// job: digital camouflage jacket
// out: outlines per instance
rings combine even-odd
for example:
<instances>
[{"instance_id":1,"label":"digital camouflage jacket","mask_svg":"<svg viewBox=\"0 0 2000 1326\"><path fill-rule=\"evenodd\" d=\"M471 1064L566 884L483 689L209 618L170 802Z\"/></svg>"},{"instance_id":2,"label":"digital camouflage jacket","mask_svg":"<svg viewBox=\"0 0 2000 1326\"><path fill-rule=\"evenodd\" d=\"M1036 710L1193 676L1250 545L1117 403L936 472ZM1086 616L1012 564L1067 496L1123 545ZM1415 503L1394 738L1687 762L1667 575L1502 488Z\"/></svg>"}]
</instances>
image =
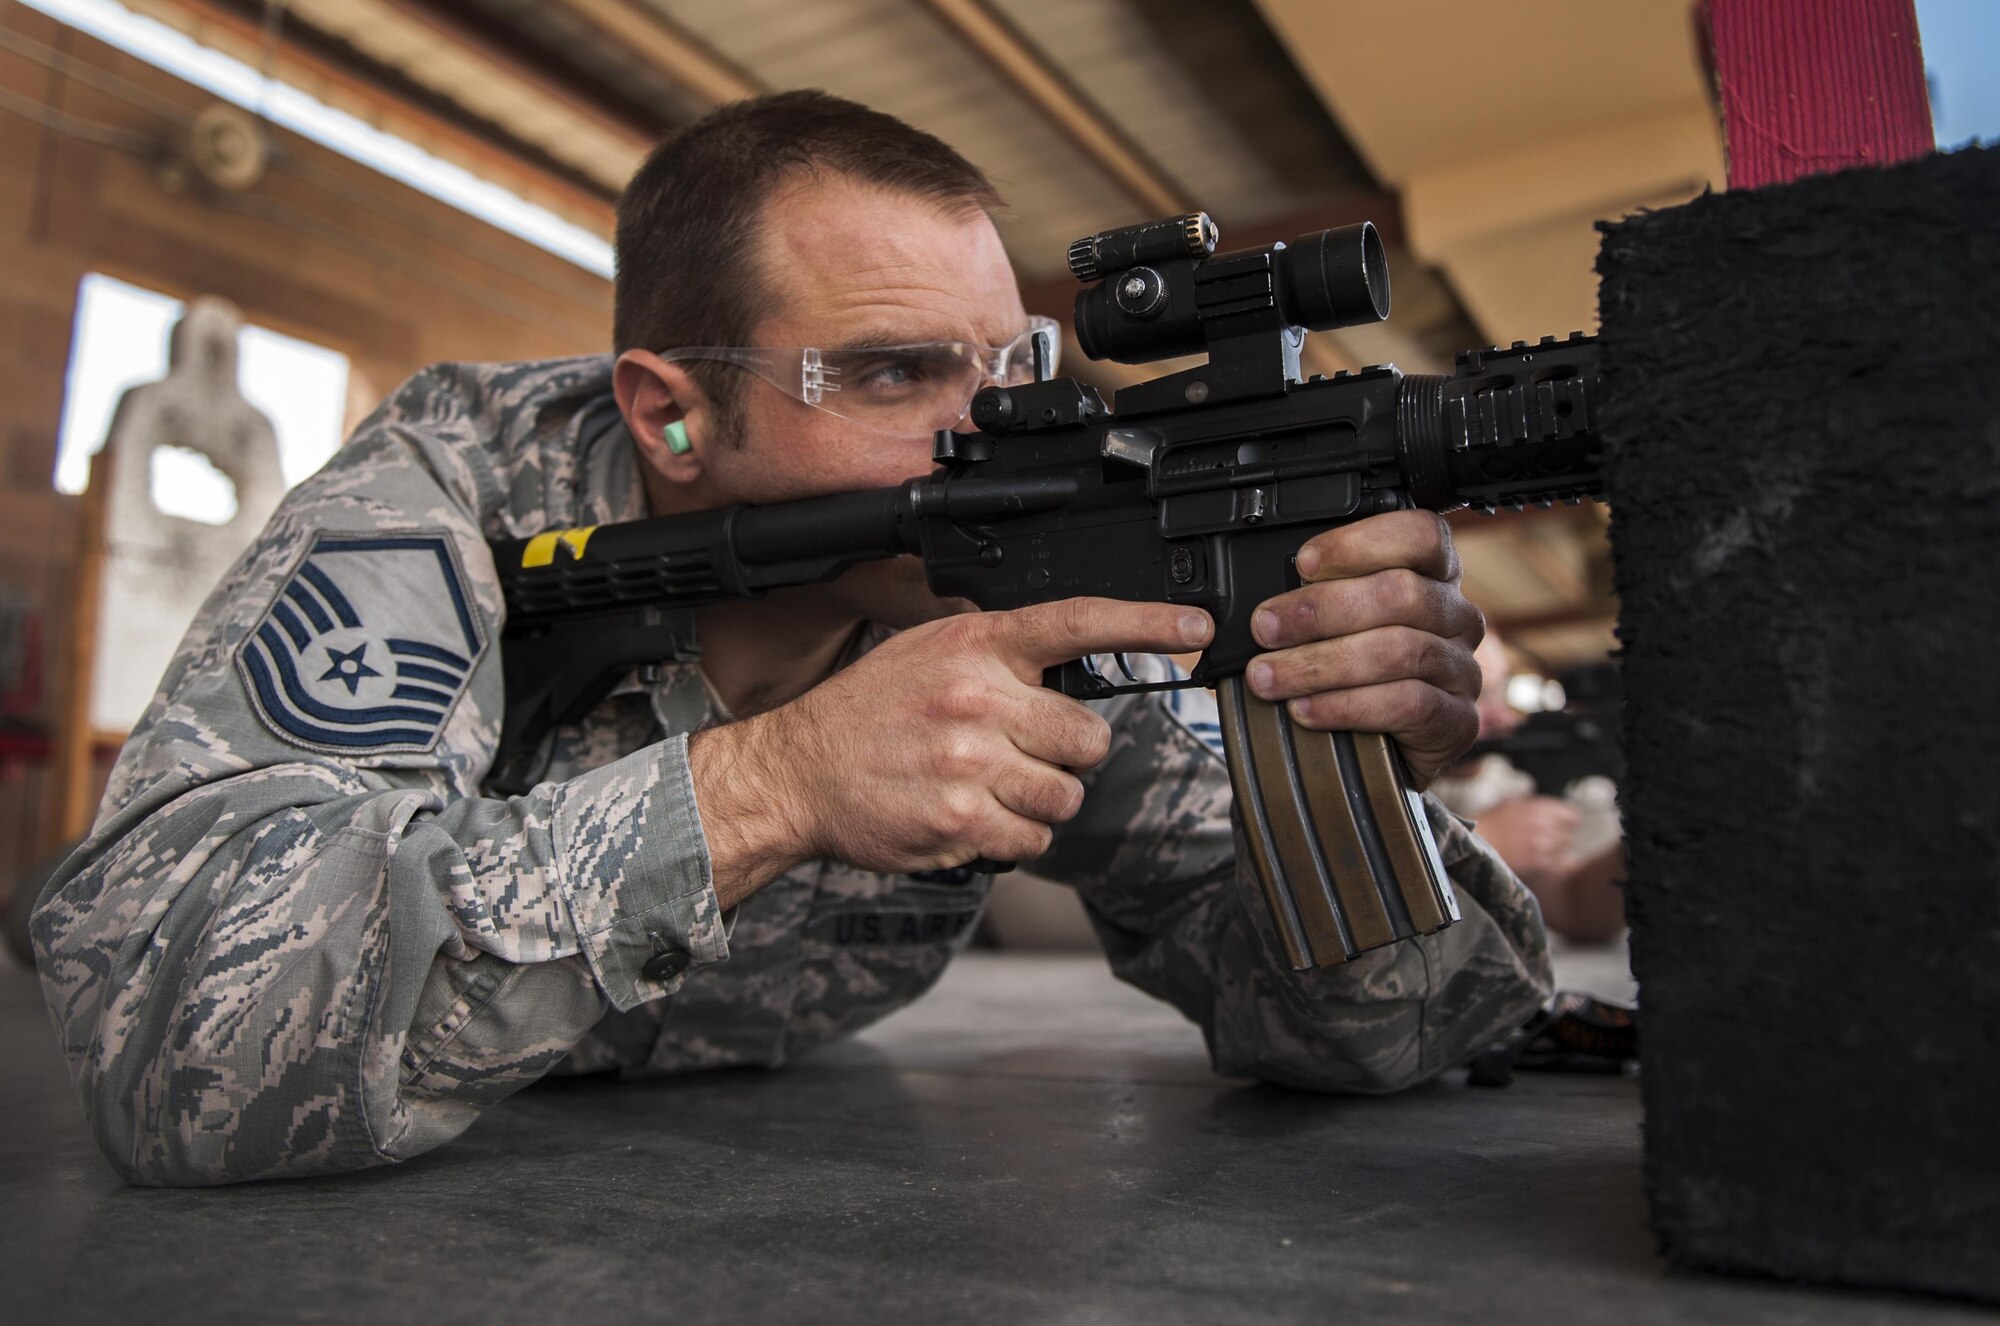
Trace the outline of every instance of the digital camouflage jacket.
<instances>
[{"instance_id":1,"label":"digital camouflage jacket","mask_svg":"<svg viewBox=\"0 0 2000 1326\"><path fill-rule=\"evenodd\" d=\"M609 357L429 368L400 388L321 472L298 487L209 598L118 761L92 834L45 890L33 924L45 995L97 1142L120 1173L138 1184L202 1184L353 1169L410 1158L456 1137L484 1109L551 1070L662 1073L724 1065L777 1064L876 1020L924 992L968 938L991 879L881 875L822 860L788 871L725 917L719 910L686 751L688 733L722 718L695 666L629 680L559 739L549 780L518 798L482 795L502 713L501 600L487 541L646 515L636 451L611 401ZM1469 829L1433 807L1432 820L1465 917L1446 931L1308 974L1289 971L1232 840L1229 784L1219 757L1159 695L1105 705L1115 738L1078 815L1035 870L1078 888L1118 976L1182 1010L1203 1029L1216 1070L1327 1090L1388 1091L1433 1077L1527 1017L1550 990L1545 938L1533 899Z\"/></svg>"}]
</instances>

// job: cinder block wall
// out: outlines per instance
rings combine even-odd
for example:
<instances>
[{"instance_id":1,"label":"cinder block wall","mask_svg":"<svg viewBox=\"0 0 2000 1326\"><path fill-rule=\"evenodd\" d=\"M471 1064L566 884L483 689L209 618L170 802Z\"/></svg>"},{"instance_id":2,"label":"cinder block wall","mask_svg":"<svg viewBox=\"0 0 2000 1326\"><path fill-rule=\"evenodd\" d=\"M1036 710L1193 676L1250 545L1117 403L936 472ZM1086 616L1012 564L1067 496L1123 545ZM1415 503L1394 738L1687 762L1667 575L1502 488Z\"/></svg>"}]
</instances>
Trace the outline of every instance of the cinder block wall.
<instances>
[{"instance_id":1,"label":"cinder block wall","mask_svg":"<svg viewBox=\"0 0 2000 1326\"><path fill-rule=\"evenodd\" d=\"M2000 152L1989 149L1710 197L1613 226L1600 259L1610 491L1623 642L1625 807L1633 962L1641 987L1647 1178L1654 1225L1669 1256L1683 1264L2000 1299L2000 806L1989 765L2000 726L2000 620L1991 580L2000 556L2000 270L1992 235L2000 200Z\"/></svg>"},{"instance_id":2,"label":"cinder block wall","mask_svg":"<svg viewBox=\"0 0 2000 1326\"><path fill-rule=\"evenodd\" d=\"M241 306L250 321L343 351L352 362L356 416L427 362L568 355L609 348L610 284L542 251L286 132L276 136L283 165L243 195L216 200L163 188L155 160L0 109L0 319L0 580L28 592L44 613L45 721L52 721L66 680L57 673L75 576L78 501L53 492L52 478L73 309L80 277L94 270L179 297L219 293ZM176 122L213 100L209 95L20 5L0 4L0 32L81 63L65 72L19 51L0 47L0 89L14 97L164 148L177 135ZM40 761L0 758L0 898L43 849L51 779Z\"/></svg>"}]
</instances>

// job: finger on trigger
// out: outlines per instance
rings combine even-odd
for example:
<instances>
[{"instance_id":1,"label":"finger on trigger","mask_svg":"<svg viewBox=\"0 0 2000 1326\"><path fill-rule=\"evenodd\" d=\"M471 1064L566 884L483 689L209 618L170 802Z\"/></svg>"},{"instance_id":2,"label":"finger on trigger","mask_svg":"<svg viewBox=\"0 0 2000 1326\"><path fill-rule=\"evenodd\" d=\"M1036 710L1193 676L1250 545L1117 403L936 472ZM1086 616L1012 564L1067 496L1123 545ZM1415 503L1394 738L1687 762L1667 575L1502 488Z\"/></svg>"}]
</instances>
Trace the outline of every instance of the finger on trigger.
<instances>
[{"instance_id":1,"label":"finger on trigger","mask_svg":"<svg viewBox=\"0 0 2000 1326\"><path fill-rule=\"evenodd\" d=\"M994 614L1002 645L1001 654L1024 681L1037 680L1043 668L1093 654L1122 652L1169 653L1205 646L1214 628L1206 612L1182 605L1097 598L1073 598Z\"/></svg>"}]
</instances>

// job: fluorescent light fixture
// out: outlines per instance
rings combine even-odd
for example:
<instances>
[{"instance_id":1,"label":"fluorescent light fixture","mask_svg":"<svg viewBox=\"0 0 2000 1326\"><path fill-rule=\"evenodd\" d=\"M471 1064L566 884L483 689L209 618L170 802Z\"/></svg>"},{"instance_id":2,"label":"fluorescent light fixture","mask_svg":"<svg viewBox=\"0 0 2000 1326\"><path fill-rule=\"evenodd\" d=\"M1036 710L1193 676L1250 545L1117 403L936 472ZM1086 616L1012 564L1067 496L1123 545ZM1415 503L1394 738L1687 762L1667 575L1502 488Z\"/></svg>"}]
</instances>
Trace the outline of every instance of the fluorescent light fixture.
<instances>
[{"instance_id":1,"label":"fluorescent light fixture","mask_svg":"<svg viewBox=\"0 0 2000 1326\"><path fill-rule=\"evenodd\" d=\"M158 21L134 13L112 0L21 0L27 5L253 113L607 279L613 275L613 250L606 240L503 188L324 103L293 86L265 78L259 71Z\"/></svg>"}]
</instances>

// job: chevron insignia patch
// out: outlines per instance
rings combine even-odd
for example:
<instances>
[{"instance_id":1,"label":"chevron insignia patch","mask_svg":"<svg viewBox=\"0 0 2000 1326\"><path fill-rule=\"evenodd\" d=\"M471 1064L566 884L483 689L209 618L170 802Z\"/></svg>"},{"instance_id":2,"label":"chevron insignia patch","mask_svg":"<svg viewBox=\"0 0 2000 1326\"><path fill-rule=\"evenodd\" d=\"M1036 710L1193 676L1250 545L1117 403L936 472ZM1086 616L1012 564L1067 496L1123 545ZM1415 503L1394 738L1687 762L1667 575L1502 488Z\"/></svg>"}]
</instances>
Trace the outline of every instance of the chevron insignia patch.
<instances>
[{"instance_id":1,"label":"chevron insignia patch","mask_svg":"<svg viewBox=\"0 0 2000 1326\"><path fill-rule=\"evenodd\" d=\"M463 694L486 643L483 627L472 608L452 541L441 532L357 534L320 533L237 655L239 670L261 719L286 742L317 751L348 756L430 750Z\"/></svg>"}]
</instances>

